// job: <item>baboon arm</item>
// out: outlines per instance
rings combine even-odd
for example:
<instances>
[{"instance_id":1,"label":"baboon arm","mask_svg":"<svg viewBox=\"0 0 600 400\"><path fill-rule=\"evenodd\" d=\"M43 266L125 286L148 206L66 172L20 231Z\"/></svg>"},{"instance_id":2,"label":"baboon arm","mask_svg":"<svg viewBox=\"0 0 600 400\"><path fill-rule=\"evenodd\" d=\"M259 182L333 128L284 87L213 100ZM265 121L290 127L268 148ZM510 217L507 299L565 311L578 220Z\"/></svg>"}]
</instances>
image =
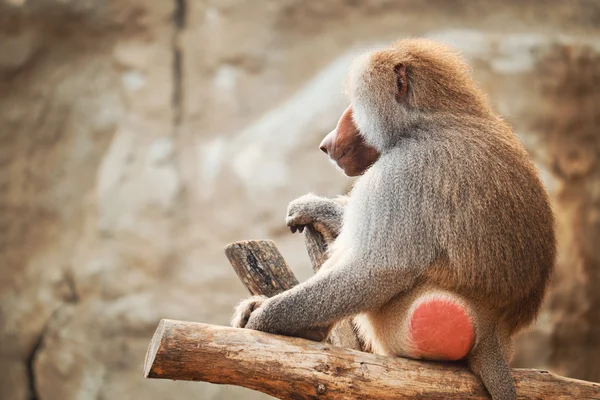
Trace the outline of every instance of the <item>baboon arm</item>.
<instances>
[{"instance_id":1,"label":"baboon arm","mask_svg":"<svg viewBox=\"0 0 600 400\"><path fill-rule=\"evenodd\" d=\"M414 280L412 277L390 268L367 268L357 260L344 260L326 268L306 281L283 293L277 295L265 301L262 306L252 313L246 327L266 332L290 335L308 329L327 326L345 317L357 314L361 312L380 307L395 295L410 286Z\"/></svg>"}]
</instances>

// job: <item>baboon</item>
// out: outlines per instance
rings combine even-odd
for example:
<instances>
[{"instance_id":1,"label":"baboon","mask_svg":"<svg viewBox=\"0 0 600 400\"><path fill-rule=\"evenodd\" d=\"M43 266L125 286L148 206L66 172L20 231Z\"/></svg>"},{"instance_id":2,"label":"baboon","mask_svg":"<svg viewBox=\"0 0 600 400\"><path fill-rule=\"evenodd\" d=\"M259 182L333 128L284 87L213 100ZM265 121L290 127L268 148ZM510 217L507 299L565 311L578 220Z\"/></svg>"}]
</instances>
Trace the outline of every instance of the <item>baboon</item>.
<instances>
[{"instance_id":1,"label":"baboon","mask_svg":"<svg viewBox=\"0 0 600 400\"><path fill-rule=\"evenodd\" d=\"M494 113L488 101L472 79L469 68L457 52L442 44L423 39L406 39L384 49L361 56L353 63L345 88L351 103L336 127L321 143L321 148L348 175L358 176L348 199L329 199L308 194L290 203L286 222L293 230L312 223L331 243L328 260L314 277L273 298L253 297L239 304L232 321L233 326L322 340L335 323L350 318L367 349L375 353L433 360L466 360L471 370L480 377L494 400L517 398L508 363L512 354L511 338L534 320L539 310L555 260L556 248L553 217L548 196L531 161L510 126Z\"/></svg>"}]
</instances>

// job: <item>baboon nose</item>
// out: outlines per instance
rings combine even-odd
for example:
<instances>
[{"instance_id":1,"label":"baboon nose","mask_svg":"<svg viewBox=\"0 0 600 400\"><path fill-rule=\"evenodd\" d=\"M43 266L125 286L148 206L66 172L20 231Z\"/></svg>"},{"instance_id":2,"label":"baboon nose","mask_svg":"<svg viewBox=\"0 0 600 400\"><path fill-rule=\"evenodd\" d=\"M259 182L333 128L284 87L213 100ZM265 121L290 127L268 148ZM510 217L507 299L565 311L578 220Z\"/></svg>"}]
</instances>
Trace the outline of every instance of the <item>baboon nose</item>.
<instances>
[{"instance_id":1,"label":"baboon nose","mask_svg":"<svg viewBox=\"0 0 600 400\"><path fill-rule=\"evenodd\" d=\"M335 134L335 130L334 130L324 137L319 146L320 150L326 154L328 154L328 149L329 149Z\"/></svg>"}]
</instances>

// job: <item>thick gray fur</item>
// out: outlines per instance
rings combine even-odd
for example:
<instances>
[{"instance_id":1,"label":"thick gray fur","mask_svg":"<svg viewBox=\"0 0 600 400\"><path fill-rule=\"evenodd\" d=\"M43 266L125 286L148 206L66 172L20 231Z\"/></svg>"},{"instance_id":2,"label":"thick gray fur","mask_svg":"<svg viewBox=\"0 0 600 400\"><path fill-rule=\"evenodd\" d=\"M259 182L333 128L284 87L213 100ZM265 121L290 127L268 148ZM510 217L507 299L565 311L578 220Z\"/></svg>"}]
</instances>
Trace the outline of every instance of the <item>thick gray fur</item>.
<instances>
[{"instance_id":1,"label":"thick gray fur","mask_svg":"<svg viewBox=\"0 0 600 400\"><path fill-rule=\"evenodd\" d=\"M354 120L368 143L378 149L382 156L355 183L346 208L316 196L304 199L303 214L295 213L291 203L289 218L312 220L332 237L339 233L330 249L330 257L316 275L286 292L265 300L251 314L245 327L278 334L297 335L312 329L323 329L342 319L360 314L373 316L393 302L398 302L425 285L454 293L467 301L475 313L476 343L467 360L472 369L483 381L495 400L515 400L516 393L508 365L512 335L531 323L539 310L555 256L554 222L546 193L527 155L509 126L492 113L485 99L474 86L460 58L440 45L416 40L408 41L359 61L350 74L349 94L354 110ZM394 63L399 61L406 65L410 87L404 103L395 103ZM393 321L376 321L386 327ZM341 214L343 222L340 230L337 221ZM436 78L427 82L428 73Z\"/></svg>"}]
</instances>

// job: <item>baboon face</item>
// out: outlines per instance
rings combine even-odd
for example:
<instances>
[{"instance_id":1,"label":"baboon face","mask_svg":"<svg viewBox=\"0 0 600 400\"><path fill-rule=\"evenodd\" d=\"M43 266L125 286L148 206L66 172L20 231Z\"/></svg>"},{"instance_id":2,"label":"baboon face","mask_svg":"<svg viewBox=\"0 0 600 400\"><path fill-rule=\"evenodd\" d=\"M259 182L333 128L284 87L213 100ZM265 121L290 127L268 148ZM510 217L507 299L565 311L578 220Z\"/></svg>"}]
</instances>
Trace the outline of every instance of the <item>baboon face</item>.
<instances>
[{"instance_id":1,"label":"baboon face","mask_svg":"<svg viewBox=\"0 0 600 400\"><path fill-rule=\"evenodd\" d=\"M347 176L358 176L363 174L380 156L379 152L373 147L367 144L361 135L352 118L352 109L350 105L342 115L335 129L328 134L323 140L320 145L320 149L328 155L333 162L339 166Z\"/></svg>"}]
</instances>

